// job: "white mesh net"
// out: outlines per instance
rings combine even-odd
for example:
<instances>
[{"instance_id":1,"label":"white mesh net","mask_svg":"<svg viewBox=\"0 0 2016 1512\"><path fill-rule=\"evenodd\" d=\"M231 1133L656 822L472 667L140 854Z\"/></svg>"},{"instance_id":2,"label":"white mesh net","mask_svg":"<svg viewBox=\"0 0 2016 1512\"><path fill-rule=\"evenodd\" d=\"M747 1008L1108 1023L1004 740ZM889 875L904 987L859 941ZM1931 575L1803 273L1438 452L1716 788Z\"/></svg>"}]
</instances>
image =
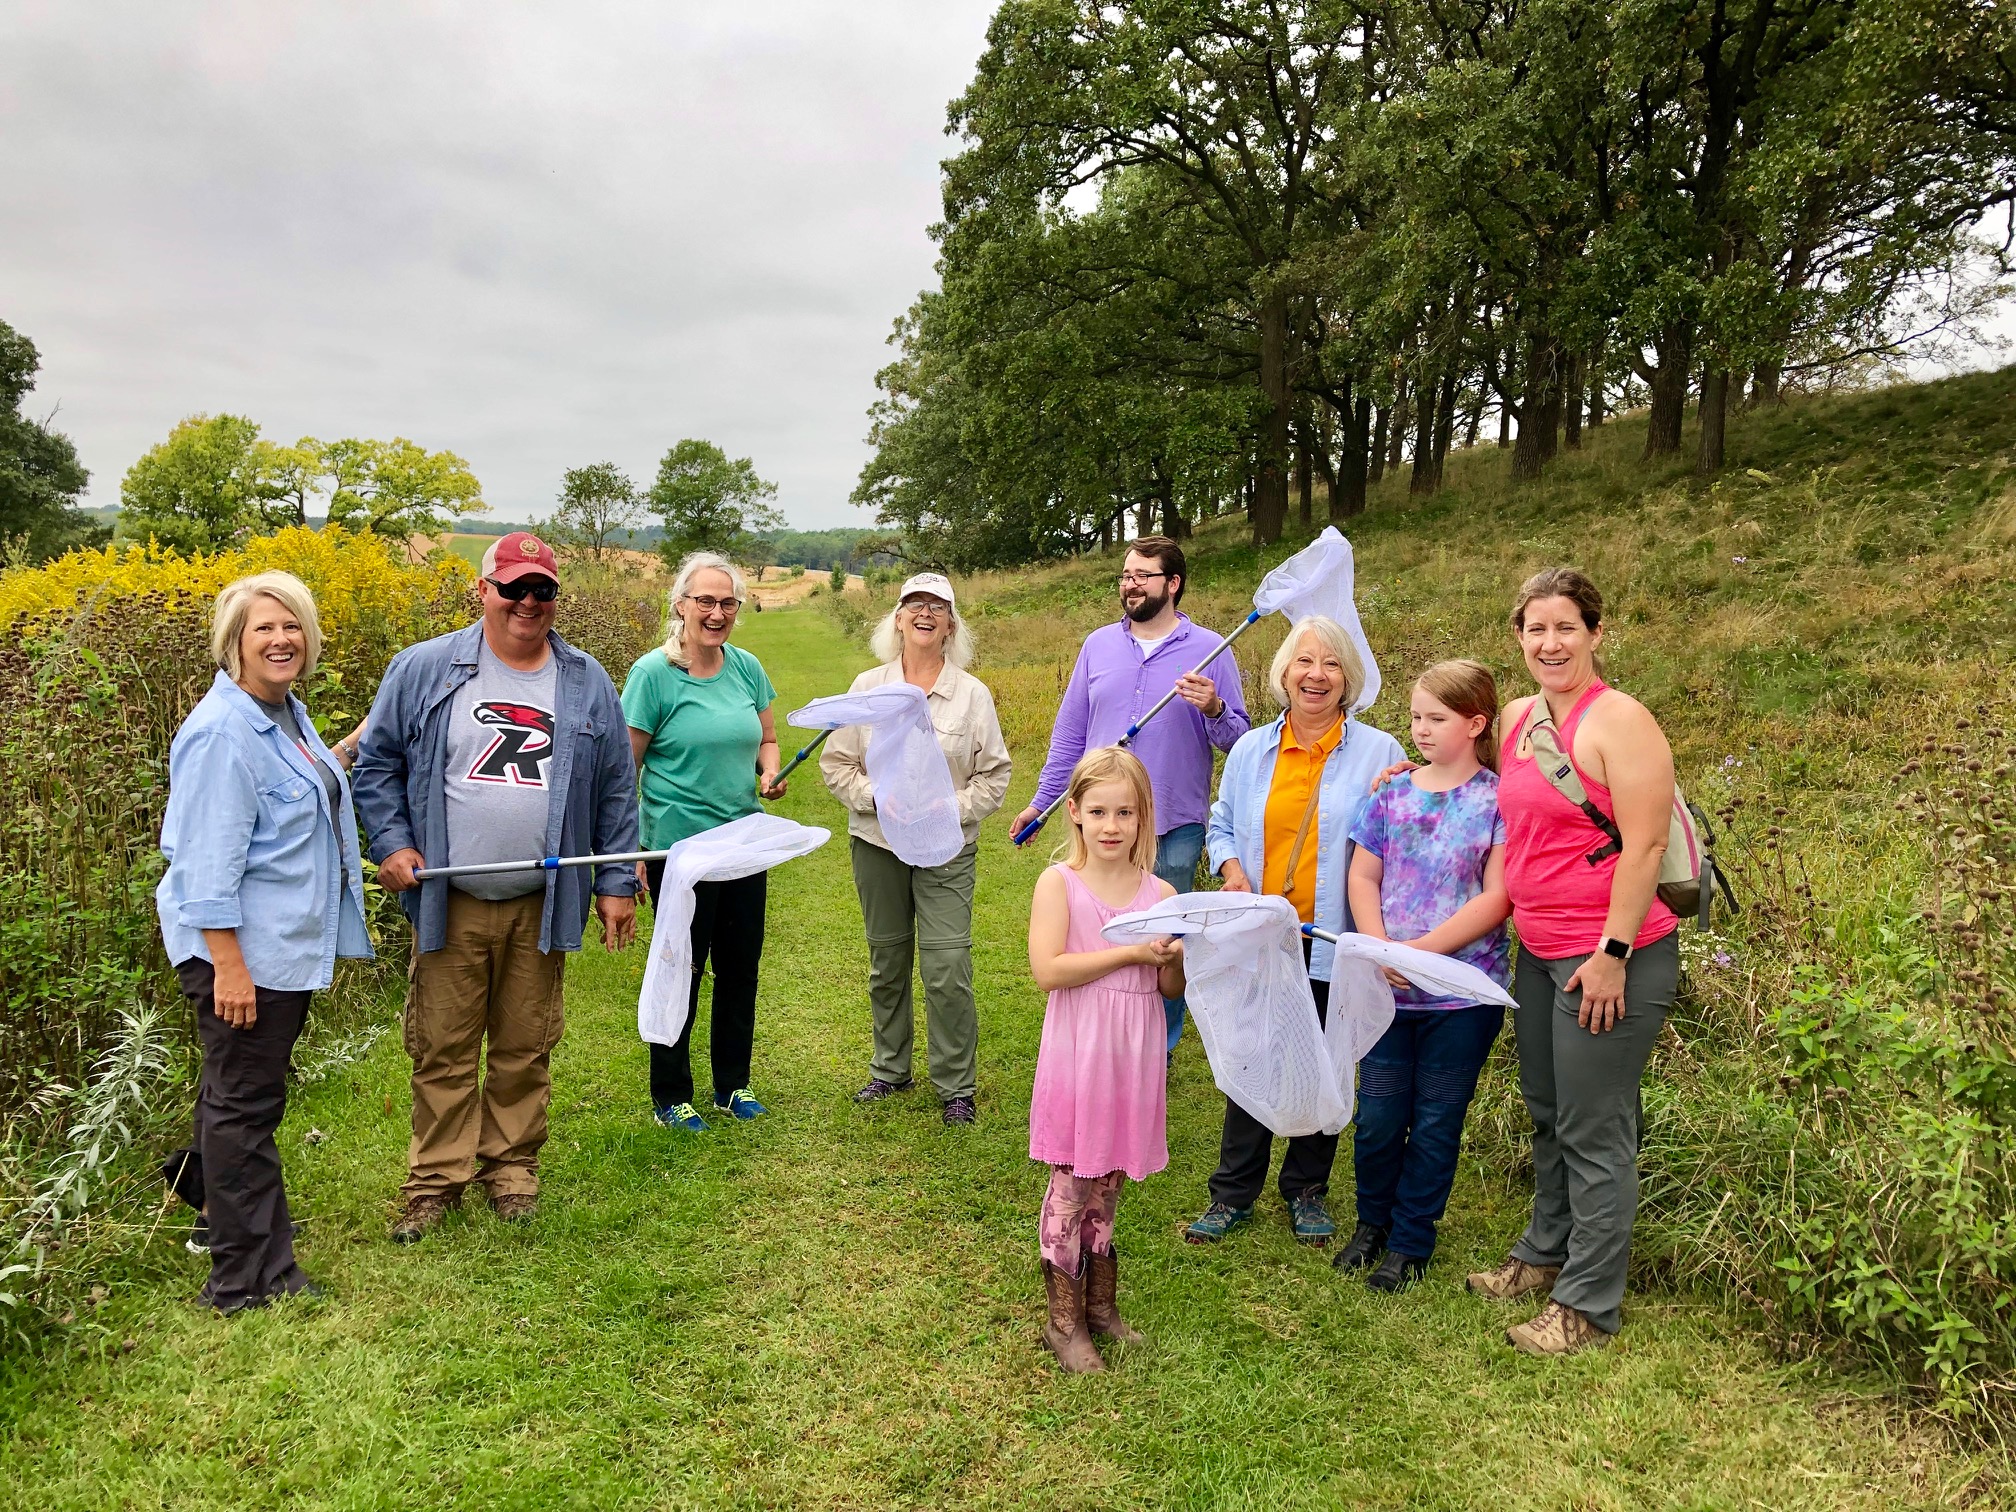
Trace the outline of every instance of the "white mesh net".
<instances>
[{"instance_id":1,"label":"white mesh net","mask_svg":"<svg viewBox=\"0 0 2016 1512\"><path fill-rule=\"evenodd\" d=\"M788 724L803 729L831 729L857 724L869 726L863 763L875 797L877 818L891 850L907 864L925 867L941 866L961 852L964 842L950 769L930 721L927 693L909 683L895 683L815 700L787 715Z\"/></svg>"},{"instance_id":2,"label":"white mesh net","mask_svg":"<svg viewBox=\"0 0 2016 1512\"><path fill-rule=\"evenodd\" d=\"M1339 935L1325 1023L1319 1023L1300 947L1301 927L1292 905L1280 897L1218 892L1177 894L1148 909L1116 917L1101 932L1112 943L1136 943L1174 935L1185 938L1186 995L1219 1090L1278 1136L1339 1132L1352 1120L1356 1066L1391 1024L1395 1010L1393 993L1380 968L1389 965L1420 985L1480 1001L1511 1002L1500 987L1467 963L1356 934Z\"/></svg>"},{"instance_id":3,"label":"white mesh net","mask_svg":"<svg viewBox=\"0 0 2016 1512\"><path fill-rule=\"evenodd\" d=\"M1366 685L1349 710L1354 714L1372 706L1382 688L1379 670L1356 610L1354 596L1355 574L1353 551L1347 539L1331 525L1310 544L1268 573L1254 596L1254 607L1263 614L1283 613L1292 623L1316 614L1331 618L1344 628L1366 668Z\"/></svg>"},{"instance_id":4,"label":"white mesh net","mask_svg":"<svg viewBox=\"0 0 2016 1512\"><path fill-rule=\"evenodd\" d=\"M692 982L690 931L695 910L694 887L698 882L732 880L766 870L817 849L830 838L830 831L769 814L752 814L692 836L672 846L667 856L663 889L657 903L652 937L638 1004L639 1033L645 1041L674 1046L687 1021Z\"/></svg>"}]
</instances>

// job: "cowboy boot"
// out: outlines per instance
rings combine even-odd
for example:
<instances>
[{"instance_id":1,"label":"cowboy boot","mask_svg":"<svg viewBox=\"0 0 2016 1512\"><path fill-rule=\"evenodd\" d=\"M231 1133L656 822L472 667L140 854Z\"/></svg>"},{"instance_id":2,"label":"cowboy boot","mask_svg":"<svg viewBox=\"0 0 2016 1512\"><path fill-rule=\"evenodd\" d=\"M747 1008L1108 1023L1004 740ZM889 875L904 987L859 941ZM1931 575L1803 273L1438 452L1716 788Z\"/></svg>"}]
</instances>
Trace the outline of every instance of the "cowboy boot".
<instances>
[{"instance_id":1,"label":"cowboy boot","mask_svg":"<svg viewBox=\"0 0 2016 1512\"><path fill-rule=\"evenodd\" d=\"M1104 1254L1089 1250L1084 1251L1084 1272L1086 1279L1085 1316L1091 1334L1129 1344L1145 1343L1145 1336L1127 1324L1117 1309L1117 1249L1110 1249Z\"/></svg>"},{"instance_id":2,"label":"cowboy boot","mask_svg":"<svg viewBox=\"0 0 2016 1512\"><path fill-rule=\"evenodd\" d=\"M1042 1263L1048 1302L1048 1313L1042 1336L1045 1343L1068 1373L1102 1372L1104 1365L1093 1343L1085 1321L1086 1275L1070 1276L1046 1259Z\"/></svg>"}]
</instances>

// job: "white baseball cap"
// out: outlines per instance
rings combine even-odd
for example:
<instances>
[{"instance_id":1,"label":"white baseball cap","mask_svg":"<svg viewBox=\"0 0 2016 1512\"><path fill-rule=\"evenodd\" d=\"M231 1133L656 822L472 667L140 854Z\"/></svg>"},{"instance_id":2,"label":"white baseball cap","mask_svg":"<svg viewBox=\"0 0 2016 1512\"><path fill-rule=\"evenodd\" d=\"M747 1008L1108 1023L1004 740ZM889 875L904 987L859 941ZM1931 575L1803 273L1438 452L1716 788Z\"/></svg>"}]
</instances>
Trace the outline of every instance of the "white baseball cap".
<instances>
[{"instance_id":1,"label":"white baseball cap","mask_svg":"<svg viewBox=\"0 0 2016 1512\"><path fill-rule=\"evenodd\" d=\"M940 598L956 607L956 601L952 585L946 576L934 572L923 572L912 576L903 583L898 595L898 604L914 595L926 594Z\"/></svg>"}]
</instances>

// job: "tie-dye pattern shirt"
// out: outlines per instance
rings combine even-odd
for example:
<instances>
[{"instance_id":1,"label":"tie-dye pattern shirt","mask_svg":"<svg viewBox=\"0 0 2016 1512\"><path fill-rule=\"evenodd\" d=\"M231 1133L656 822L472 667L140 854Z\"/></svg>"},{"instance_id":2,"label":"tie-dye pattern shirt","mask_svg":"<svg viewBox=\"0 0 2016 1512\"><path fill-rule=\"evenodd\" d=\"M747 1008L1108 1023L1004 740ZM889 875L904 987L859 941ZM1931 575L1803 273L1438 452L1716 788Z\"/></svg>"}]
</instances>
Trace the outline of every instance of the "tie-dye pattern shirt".
<instances>
[{"instance_id":1,"label":"tie-dye pattern shirt","mask_svg":"<svg viewBox=\"0 0 2016 1512\"><path fill-rule=\"evenodd\" d=\"M1482 768L1470 780L1447 792L1425 792L1404 774L1383 785L1361 811L1351 839L1382 860L1381 910L1387 936L1397 941L1414 940L1447 920L1480 892L1491 848L1505 843L1505 828L1497 807L1498 775ZM1509 986L1509 937L1503 925L1451 954ZM1411 1009L1449 1009L1470 1006L1467 1000L1432 996L1419 988L1395 989L1396 1006Z\"/></svg>"}]
</instances>

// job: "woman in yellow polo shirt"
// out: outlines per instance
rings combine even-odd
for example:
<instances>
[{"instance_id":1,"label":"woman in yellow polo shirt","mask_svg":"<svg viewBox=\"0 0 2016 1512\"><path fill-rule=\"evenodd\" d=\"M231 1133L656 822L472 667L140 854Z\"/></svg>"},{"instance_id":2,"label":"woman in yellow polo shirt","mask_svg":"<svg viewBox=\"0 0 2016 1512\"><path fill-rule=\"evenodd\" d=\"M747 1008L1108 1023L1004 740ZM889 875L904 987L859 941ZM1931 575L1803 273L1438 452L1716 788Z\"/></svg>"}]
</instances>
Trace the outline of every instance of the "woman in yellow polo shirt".
<instances>
[{"instance_id":1,"label":"woman in yellow polo shirt","mask_svg":"<svg viewBox=\"0 0 2016 1512\"><path fill-rule=\"evenodd\" d=\"M1289 899L1301 919L1336 933L1352 929L1346 892L1351 850L1350 834L1376 774L1404 755L1396 739L1351 717L1368 677L1364 662L1341 625L1319 615L1297 622L1272 662L1268 682L1284 710L1281 717L1242 736L1229 755L1206 833L1209 859L1228 891L1262 891ZM1193 1243L1213 1243L1247 1220L1266 1182L1274 1135L1228 1098L1218 1167L1210 1181L1211 1204L1184 1234ZM1336 1233L1325 1200L1339 1136L1318 1134L1289 1138L1279 1177L1279 1192L1290 1210L1297 1240L1321 1247ZM1318 1015L1325 1016L1333 948L1325 941L1304 942Z\"/></svg>"}]
</instances>

